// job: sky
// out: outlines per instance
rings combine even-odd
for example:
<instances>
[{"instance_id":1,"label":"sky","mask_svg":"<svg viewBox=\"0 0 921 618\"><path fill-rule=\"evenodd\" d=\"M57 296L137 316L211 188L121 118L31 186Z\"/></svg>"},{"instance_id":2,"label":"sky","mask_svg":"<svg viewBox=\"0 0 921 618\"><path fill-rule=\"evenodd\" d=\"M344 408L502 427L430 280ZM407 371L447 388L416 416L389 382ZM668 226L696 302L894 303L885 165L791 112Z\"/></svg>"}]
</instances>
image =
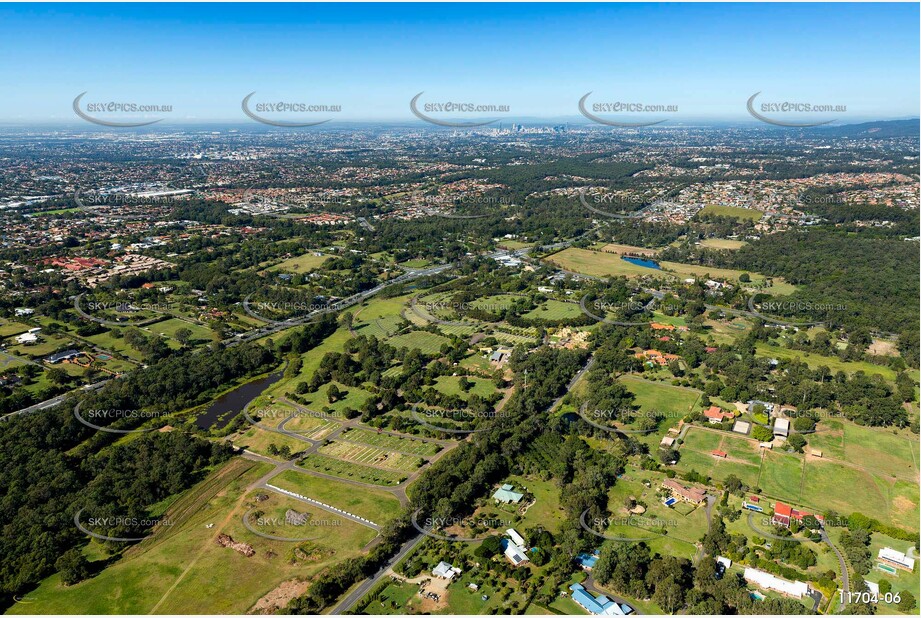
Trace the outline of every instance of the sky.
<instances>
[{"instance_id":1,"label":"sky","mask_svg":"<svg viewBox=\"0 0 921 618\"><path fill-rule=\"evenodd\" d=\"M427 103L450 102L508 106L510 112L485 115L505 119L579 117L578 99L592 91L587 103L618 102L677 106L678 111L638 118L752 120L745 108L748 97L760 91L758 102L790 101L846 106L846 112L830 114L844 122L919 116L919 4L338 4L138 4L0 4L0 82L6 95L0 99L0 122L76 122L73 98L86 91L82 104L109 101L172 106L168 113L140 114L173 123L210 122L254 123L241 109L242 98L255 91L249 107L272 101L341 106L340 112L259 115L275 119L417 121L410 108L411 98L423 91L417 110ZM473 119L484 115L471 112L452 116ZM435 110L429 116L451 117Z\"/></svg>"}]
</instances>

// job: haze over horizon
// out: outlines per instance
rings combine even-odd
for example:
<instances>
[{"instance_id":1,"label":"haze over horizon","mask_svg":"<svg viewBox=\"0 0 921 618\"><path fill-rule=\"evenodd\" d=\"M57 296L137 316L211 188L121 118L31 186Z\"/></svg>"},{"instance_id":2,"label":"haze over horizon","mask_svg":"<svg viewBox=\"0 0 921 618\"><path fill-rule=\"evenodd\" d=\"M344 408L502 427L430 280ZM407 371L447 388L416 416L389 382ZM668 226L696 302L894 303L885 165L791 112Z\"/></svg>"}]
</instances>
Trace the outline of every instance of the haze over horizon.
<instances>
[{"instance_id":1,"label":"haze over horizon","mask_svg":"<svg viewBox=\"0 0 921 618\"><path fill-rule=\"evenodd\" d=\"M662 126L706 122L756 122L746 111L746 100L758 91L762 101L793 101L846 107L846 112L821 116L837 125L867 121L918 117L920 85L917 70L919 5L893 4L871 7L850 4L598 5L392 5L168 5L8 5L0 7L1 48L7 57L20 59L0 67L0 79L16 93L0 102L0 123L78 123L72 108L74 97L86 91L85 101L169 105L162 124L252 123L241 110L241 99L255 91L253 103L270 101L338 106L341 111L310 116L337 122L418 122L408 107L413 96L424 91L422 102L507 106L509 112L465 114L465 119L498 118L504 123L533 121L590 122L579 115L578 100L591 91L591 102L625 102L676 107Z\"/></svg>"}]
</instances>

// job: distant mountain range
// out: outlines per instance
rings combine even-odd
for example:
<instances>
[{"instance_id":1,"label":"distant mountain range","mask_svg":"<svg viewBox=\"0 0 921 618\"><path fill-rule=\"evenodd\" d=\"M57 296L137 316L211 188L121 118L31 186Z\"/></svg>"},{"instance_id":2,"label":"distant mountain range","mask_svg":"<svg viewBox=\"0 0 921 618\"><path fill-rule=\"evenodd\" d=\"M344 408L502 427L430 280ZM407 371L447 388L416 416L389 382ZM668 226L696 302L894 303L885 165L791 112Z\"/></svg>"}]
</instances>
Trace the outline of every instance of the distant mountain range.
<instances>
[{"instance_id":1,"label":"distant mountain range","mask_svg":"<svg viewBox=\"0 0 921 618\"><path fill-rule=\"evenodd\" d=\"M832 125L814 129L826 135L837 137L868 138L877 138L881 139L899 137L918 137L921 133L921 119L916 118L904 120L877 121L845 125Z\"/></svg>"}]
</instances>

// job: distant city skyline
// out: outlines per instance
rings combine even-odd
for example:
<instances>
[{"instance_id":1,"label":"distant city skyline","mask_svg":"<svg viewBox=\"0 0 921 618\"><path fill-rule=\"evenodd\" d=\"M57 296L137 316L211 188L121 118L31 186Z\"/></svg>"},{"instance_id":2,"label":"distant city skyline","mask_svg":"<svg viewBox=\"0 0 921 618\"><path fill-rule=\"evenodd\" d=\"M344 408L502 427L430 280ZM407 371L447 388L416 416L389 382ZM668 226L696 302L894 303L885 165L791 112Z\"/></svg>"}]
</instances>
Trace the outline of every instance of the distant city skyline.
<instances>
[{"instance_id":1,"label":"distant city skyline","mask_svg":"<svg viewBox=\"0 0 921 618\"><path fill-rule=\"evenodd\" d=\"M159 126L217 123L258 125L254 117L277 122L336 122L421 123L423 115L433 121L466 123L497 118L503 124L537 122L592 123L577 107L584 95L586 111L628 123L662 122L661 127L708 122L757 123L745 105L759 91L758 105L792 102L827 105L847 111L784 115L784 119L834 121L835 125L919 116L919 6L915 4L835 4L476 4L320 5L262 4L0 5L0 52L11 61L0 65L0 80L8 94L0 103L0 124L77 124L83 122L74 112L74 99L83 92L82 108L102 110L94 118L120 119L106 112L108 102L168 106L170 110L130 116L160 121ZM332 111L275 112L272 102L306 106L321 105ZM443 103L482 105L507 111L443 111ZM612 111L611 104L623 102L668 111ZM247 114L240 104L252 95ZM409 104L421 92L415 110Z\"/></svg>"}]
</instances>

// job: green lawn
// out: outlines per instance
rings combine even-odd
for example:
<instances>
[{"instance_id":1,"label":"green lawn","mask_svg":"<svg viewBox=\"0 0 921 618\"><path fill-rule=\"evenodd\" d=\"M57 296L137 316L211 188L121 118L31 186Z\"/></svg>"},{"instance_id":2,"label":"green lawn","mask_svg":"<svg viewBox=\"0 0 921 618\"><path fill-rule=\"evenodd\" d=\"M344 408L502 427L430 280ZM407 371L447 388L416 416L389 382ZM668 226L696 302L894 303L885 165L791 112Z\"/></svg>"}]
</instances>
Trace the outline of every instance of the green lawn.
<instances>
[{"instance_id":1,"label":"green lawn","mask_svg":"<svg viewBox=\"0 0 921 618\"><path fill-rule=\"evenodd\" d=\"M853 362L842 361L836 357L830 357L797 350L791 350L759 341L756 345L756 351L759 356L780 359L797 359L807 364L811 370L823 366L828 367L833 373L840 371L851 374L862 371L869 375L879 375L889 381L894 381L896 375L893 369L861 361Z\"/></svg>"},{"instance_id":2,"label":"green lawn","mask_svg":"<svg viewBox=\"0 0 921 618\"><path fill-rule=\"evenodd\" d=\"M411 331L411 332L393 337L387 340L387 343L397 348L405 347L418 349L425 354L434 355L438 354L442 345L450 343L449 339L440 335L433 334L425 331Z\"/></svg>"},{"instance_id":3,"label":"green lawn","mask_svg":"<svg viewBox=\"0 0 921 618\"><path fill-rule=\"evenodd\" d=\"M460 380L460 376L441 376L436 379L435 390L448 395L454 395L466 400L471 395L476 395L486 398L497 390L494 381L484 378L468 376L466 379L474 385L466 392L461 389L459 384Z\"/></svg>"},{"instance_id":4,"label":"green lawn","mask_svg":"<svg viewBox=\"0 0 921 618\"><path fill-rule=\"evenodd\" d=\"M578 303L565 302L551 299L546 301L536 308L522 315L523 319L534 320L540 319L547 320L563 320L578 317L583 314Z\"/></svg>"},{"instance_id":5,"label":"green lawn","mask_svg":"<svg viewBox=\"0 0 921 618\"><path fill-rule=\"evenodd\" d=\"M702 215L710 215L726 217L731 217L742 220L746 220L756 221L760 220L763 215L762 211L751 209L721 205L707 205L697 214Z\"/></svg>"},{"instance_id":6,"label":"green lawn","mask_svg":"<svg viewBox=\"0 0 921 618\"><path fill-rule=\"evenodd\" d=\"M389 493L371 488L366 488L356 491L353 487L331 480L291 470L287 470L272 478L269 483L278 487L306 496L365 518L378 524L385 524L399 513L400 505L398 500Z\"/></svg>"},{"instance_id":7,"label":"green lawn","mask_svg":"<svg viewBox=\"0 0 921 618\"><path fill-rule=\"evenodd\" d=\"M281 271L297 273L308 272L321 266L332 256L326 255L317 256L312 252L308 252L301 255L286 259L268 269L272 271Z\"/></svg>"}]
</instances>

